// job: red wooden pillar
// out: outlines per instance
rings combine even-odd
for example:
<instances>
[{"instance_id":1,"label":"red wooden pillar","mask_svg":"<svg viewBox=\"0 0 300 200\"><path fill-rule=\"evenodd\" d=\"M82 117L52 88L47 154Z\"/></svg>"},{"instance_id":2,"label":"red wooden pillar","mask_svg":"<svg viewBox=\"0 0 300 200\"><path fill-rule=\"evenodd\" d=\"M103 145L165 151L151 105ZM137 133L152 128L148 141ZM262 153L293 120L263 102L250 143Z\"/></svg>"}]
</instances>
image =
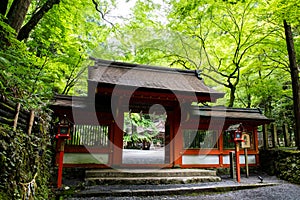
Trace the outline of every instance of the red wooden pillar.
<instances>
[{"instance_id":1,"label":"red wooden pillar","mask_svg":"<svg viewBox=\"0 0 300 200\"><path fill-rule=\"evenodd\" d=\"M179 105L175 108L172 122L173 124L173 129L174 133L173 134L173 138L172 142L174 151L173 160L174 158L173 166L175 167L179 167L182 165L183 143L183 134L182 130L180 126L181 122L181 112L180 107Z\"/></svg>"},{"instance_id":2,"label":"red wooden pillar","mask_svg":"<svg viewBox=\"0 0 300 200\"><path fill-rule=\"evenodd\" d=\"M237 182L240 182L240 166L239 151L239 146L240 146L239 142L235 142L235 147L236 161L236 174Z\"/></svg>"},{"instance_id":3,"label":"red wooden pillar","mask_svg":"<svg viewBox=\"0 0 300 200\"><path fill-rule=\"evenodd\" d=\"M61 188L62 184L62 179L63 169L63 165L64 149L64 139L58 139L57 143L58 159L58 173L57 184L57 188Z\"/></svg>"},{"instance_id":4,"label":"red wooden pillar","mask_svg":"<svg viewBox=\"0 0 300 200\"><path fill-rule=\"evenodd\" d=\"M112 160L112 166L120 166L122 163L123 137L123 130L124 116L124 112L121 106L121 102L119 100L116 106L115 104L115 108L114 121L112 126L113 128L113 132L112 130L113 135Z\"/></svg>"},{"instance_id":5,"label":"red wooden pillar","mask_svg":"<svg viewBox=\"0 0 300 200\"><path fill-rule=\"evenodd\" d=\"M219 130L220 132L218 139L218 142L219 146L218 144L219 152L220 152L219 155L219 163L220 167L223 167L223 132L222 128Z\"/></svg>"},{"instance_id":6,"label":"red wooden pillar","mask_svg":"<svg viewBox=\"0 0 300 200\"><path fill-rule=\"evenodd\" d=\"M174 151L173 150L171 140L173 137L173 135L170 135L174 132L172 131L173 129L172 125L173 117L173 112L172 114L169 110L167 113L167 119L165 125L165 157L165 162L166 164L170 164L173 159L173 154L170 153Z\"/></svg>"}]
</instances>

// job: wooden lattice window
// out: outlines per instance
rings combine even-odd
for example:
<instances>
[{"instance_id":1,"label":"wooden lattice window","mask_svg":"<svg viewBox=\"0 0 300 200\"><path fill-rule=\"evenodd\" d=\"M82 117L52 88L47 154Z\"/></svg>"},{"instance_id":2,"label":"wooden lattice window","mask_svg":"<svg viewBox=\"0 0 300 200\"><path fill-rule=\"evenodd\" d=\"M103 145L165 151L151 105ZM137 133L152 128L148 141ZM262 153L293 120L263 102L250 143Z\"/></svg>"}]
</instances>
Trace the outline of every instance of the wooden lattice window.
<instances>
[{"instance_id":1,"label":"wooden lattice window","mask_svg":"<svg viewBox=\"0 0 300 200\"><path fill-rule=\"evenodd\" d=\"M235 147L235 143L230 140L232 140L230 134L231 133L227 131L223 131L223 149L234 149Z\"/></svg>"},{"instance_id":2,"label":"wooden lattice window","mask_svg":"<svg viewBox=\"0 0 300 200\"><path fill-rule=\"evenodd\" d=\"M71 134L71 139L67 140L66 144L73 145L97 146L106 147L108 146L109 137L108 139L109 131L109 126L105 125L75 125L74 130Z\"/></svg>"}]
</instances>

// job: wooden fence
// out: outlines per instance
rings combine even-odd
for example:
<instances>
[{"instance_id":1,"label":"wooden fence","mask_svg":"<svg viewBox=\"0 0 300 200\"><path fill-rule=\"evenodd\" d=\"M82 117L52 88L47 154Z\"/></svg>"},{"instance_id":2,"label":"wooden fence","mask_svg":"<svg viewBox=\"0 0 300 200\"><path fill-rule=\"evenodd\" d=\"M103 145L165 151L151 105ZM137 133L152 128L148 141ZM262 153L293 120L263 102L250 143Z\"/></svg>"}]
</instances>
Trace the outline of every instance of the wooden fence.
<instances>
[{"instance_id":1,"label":"wooden fence","mask_svg":"<svg viewBox=\"0 0 300 200\"><path fill-rule=\"evenodd\" d=\"M20 129L29 134L31 134L32 130L38 131L39 119L38 117L35 117L35 114L33 110L29 111L23 108L21 104L20 103L16 103L6 98L4 95L0 94L0 123L5 124L6 124L13 127L13 130Z\"/></svg>"},{"instance_id":2,"label":"wooden fence","mask_svg":"<svg viewBox=\"0 0 300 200\"><path fill-rule=\"evenodd\" d=\"M74 131L71 132L71 139L66 141L67 146L68 145L77 145L96 146L107 147L108 145L108 132L109 127L105 125L75 125L74 127Z\"/></svg>"},{"instance_id":3,"label":"wooden fence","mask_svg":"<svg viewBox=\"0 0 300 200\"><path fill-rule=\"evenodd\" d=\"M264 125L261 133L259 133L259 142L260 146L265 148L266 149L270 148L287 147L295 147L295 139L293 133L293 131L289 129L288 128L287 124L285 124L281 127L277 127L279 126L274 122L269 125Z\"/></svg>"}]
</instances>

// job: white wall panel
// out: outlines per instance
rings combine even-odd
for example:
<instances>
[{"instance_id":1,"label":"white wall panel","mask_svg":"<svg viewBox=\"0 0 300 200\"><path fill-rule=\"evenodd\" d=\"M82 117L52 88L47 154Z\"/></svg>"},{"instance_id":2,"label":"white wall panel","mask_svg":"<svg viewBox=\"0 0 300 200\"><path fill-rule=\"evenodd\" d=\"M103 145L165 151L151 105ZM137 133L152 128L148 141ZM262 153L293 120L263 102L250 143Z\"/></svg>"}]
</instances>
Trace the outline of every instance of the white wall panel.
<instances>
[{"instance_id":1,"label":"white wall panel","mask_svg":"<svg viewBox=\"0 0 300 200\"><path fill-rule=\"evenodd\" d=\"M255 155L248 155L248 164L256 164L256 162ZM223 158L223 164L230 164L229 155L224 155ZM244 155L240 155L240 164L245 164L245 157Z\"/></svg>"},{"instance_id":2,"label":"white wall panel","mask_svg":"<svg viewBox=\"0 0 300 200\"><path fill-rule=\"evenodd\" d=\"M66 164L108 164L109 155L107 154L97 154L79 153L65 153L63 163Z\"/></svg>"},{"instance_id":3,"label":"white wall panel","mask_svg":"<svg viewBox=\"0 0 300 200\"><path fill-rule=\"evenodd\" d=\"M219 164L219 156L217 155L183 155L182 158L182 164Z\"/></svg>"}]
</instances>

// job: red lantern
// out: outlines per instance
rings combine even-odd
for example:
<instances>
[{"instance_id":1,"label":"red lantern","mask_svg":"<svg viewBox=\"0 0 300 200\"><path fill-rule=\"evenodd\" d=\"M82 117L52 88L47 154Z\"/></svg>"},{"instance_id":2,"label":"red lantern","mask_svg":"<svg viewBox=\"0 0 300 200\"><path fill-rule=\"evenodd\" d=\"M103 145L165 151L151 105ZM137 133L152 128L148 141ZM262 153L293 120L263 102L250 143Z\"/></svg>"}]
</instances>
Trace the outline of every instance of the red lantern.
<instances>
[{"instance_id":1,"label":"red lantern","mask_svg":"<svg viewBox=\"0 0 300 200\"><path fill-rule=\"evenodd\" d=\"M67 118L65 114L58 124L58 129L57 133L55 137L58 139L70 139L71 125L70 121Z\"/></svg>"},{"instance_id":2,"label":"red lantern","mask_svg":"<svg viewBox=\"0 0 300 200\"><path fill-rule=\"evenodd\" d=\"M242 136L243 128L242 124L234 124L236 125L232 125L227 129L227 133L228 132L230 133L231 141L232 142L242 142L243 140Z\"/></svg>"}]
</instances>

